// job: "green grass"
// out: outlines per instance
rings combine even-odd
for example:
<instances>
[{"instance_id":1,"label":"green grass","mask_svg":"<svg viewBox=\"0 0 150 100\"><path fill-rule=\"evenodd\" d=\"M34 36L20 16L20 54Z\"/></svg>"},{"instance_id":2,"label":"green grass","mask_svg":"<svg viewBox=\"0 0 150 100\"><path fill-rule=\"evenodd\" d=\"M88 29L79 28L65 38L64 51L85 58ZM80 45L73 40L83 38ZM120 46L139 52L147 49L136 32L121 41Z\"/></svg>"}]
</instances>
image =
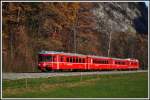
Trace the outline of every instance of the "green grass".
<instances>
[{"instance_id":1,"label":"green grass","mask_svg":"<svg viewBox=\"0 0 150 100\"><path fill-rule=\"evenodd\" d=\"M3 98L147 98L148 96L148 73L144 72L146 73L134 73L126 74L106 75L99 75L83 76L81 81L80 76L75 76L59 77L45 78L31 79L27 79L27 88L26 85L26 79L16 80L3 80Z\"/></svg>"}]
</instances>

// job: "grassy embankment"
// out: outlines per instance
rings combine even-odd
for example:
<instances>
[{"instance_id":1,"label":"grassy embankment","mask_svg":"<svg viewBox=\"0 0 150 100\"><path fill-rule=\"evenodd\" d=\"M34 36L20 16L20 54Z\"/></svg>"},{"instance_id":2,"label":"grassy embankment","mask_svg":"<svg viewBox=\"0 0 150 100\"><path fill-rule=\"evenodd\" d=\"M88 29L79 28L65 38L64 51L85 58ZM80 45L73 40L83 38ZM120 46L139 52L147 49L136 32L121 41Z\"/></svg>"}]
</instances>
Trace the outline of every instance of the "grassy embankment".
<instances>
[{"instance_id":1,"label":"grassy embankment","mask_svg":"<svg viewBox=\"0 0 150 100\"><path fill-rule=\"evenodd\" d=\"M17 97L24 98L73 98L121 98L143 98L148 96L148 79L147 74L149 73L129 73L131 74L127 74L107 75L99 75L83 76L81 81L80 76L59 77L46 78L30 79L13 80L3 80L3 98L19 98ZM26 84L26 80L27 80L27 86Z\"/></svg>"}]
</instances>

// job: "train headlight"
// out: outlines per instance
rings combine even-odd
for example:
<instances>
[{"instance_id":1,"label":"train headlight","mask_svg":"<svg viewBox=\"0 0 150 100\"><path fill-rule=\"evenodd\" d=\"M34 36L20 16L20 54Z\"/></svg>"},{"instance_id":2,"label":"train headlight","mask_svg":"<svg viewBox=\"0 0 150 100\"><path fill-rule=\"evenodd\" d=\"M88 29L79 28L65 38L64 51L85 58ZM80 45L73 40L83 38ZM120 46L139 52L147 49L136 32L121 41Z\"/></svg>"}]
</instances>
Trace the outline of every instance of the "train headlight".
<instances>
[{"instance_id":1,"label":"train headlight","mask_svg":"<svg viewBox=\"0 0 150 100\"><path fill-rule=\"evenodd\" d=\"M45 62L44 64L43 62L43 66L46 66Z\"/></svg>"}]
</instances>

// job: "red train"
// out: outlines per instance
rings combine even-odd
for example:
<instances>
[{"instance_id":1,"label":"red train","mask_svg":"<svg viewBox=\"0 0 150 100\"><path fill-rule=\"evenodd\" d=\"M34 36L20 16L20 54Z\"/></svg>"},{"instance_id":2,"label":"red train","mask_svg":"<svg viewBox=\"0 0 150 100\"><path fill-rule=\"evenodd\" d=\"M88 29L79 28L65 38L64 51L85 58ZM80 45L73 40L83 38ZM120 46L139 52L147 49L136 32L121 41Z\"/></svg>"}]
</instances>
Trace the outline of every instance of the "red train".
<instances>
[{"instance_id":1,"label":"red train","mask_svg":"<svg viewBox=\"0 0 150 100\"><path fill-rule=\"evenodd\" d=\"M38 67L41 71L52 70L135 70L139 69L139 61L136 59L121 59L115 58L105 57L90 55L86 55L71 53L58 52L52 51L43 51L39 53L38 62Z\"/></svg>"}]
</instances>

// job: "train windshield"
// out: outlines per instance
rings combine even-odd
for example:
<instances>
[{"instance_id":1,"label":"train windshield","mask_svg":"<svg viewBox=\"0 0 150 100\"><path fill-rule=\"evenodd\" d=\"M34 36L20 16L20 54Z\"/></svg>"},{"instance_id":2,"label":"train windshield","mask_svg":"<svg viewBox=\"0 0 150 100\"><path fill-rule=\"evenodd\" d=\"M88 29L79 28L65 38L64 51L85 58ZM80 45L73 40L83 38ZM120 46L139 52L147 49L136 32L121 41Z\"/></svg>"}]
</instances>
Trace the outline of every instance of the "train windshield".
<instances>
[{"instance_id":1,"label":"train windshield","mask_svg":"<svg viewBox=\"0 0 150 100\"><path fill-rule=\"evenodd\" d=\"M52 60L52 56L50 55L39 55L38 60L40 62L51 62Z\"/></svg>"}]
</instances>

